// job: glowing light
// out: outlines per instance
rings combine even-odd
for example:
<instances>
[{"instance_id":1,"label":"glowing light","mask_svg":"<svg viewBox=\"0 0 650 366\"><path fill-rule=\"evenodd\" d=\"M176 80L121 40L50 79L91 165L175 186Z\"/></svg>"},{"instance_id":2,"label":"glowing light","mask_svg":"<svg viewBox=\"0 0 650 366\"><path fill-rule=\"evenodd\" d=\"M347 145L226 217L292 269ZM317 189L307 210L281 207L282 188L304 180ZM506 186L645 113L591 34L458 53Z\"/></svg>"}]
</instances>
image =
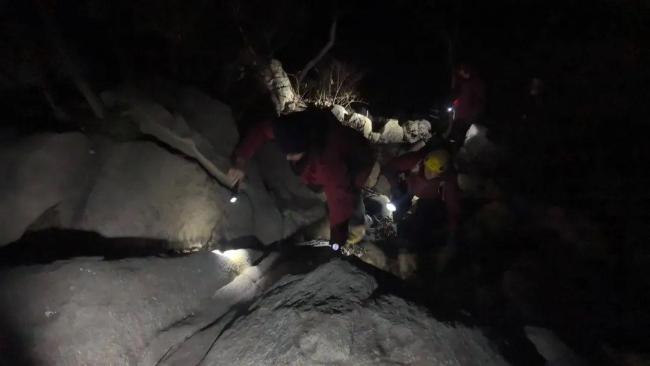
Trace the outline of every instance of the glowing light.
<instances>
[{"instance_id":1,"label":"glowing light","mask_svg":"<svg viewBox=\"0 0 650 366\"><path fill-rule=\"evenodd\" d=\"M447 112L452 112L453 111L453 107L448 107L447 110Z\"/></svg>"},{"instance_id":2,"label":"glowing light","mask_svg":"<svg viewBox=\"0 0 650 366\"><path fill-rule=\"evenodd\" d=\"M249 267L251 261L250 256L247 250L241 249L235 249L233 250L227 250L223 252L219 250L213 250L212 253L222 258L226 259L227 265L230 269L240 274L244 269Z\"/></svg>"},{"instance_id":3,"label":"glowing light","mask_svg":"<svg viewBox=\"0 0 650 366\"><path fill-rule=\"evenodd\" d=\"M236 203L238 201L238 197L236 196L232 196L229 201L232 204Z\"/></svg>"},{"instance_id":4,"label":"glowing light","mask_svg":"<svg viewBox=\"0 0 650 366\"><path fill-rule=\"evenodd\" d=\"M386 204L386 208L390 213L397 211L397 207L391 202L389 202Z\"/></svg>"},{"instance_id":5,"label":"glowing light","mask_svg":"<svg viewBox=\"0 0 650 366\"><path fill-rule=\"evenodd\" d=\"M224 257L231 260L241 260L248 257L246 250L240 249L235 249L233 250L227 250L223 252L219 250L213 250L212 252L217 255Z\"/></svg>"},{"instance_id":6,"label":"glowing light","mask_svg":"<svg viewBox=\"0 0 650 366\"><path fill-rule=\"evenodd\" d=\"M334 243L334 244L331 245L331 248L335 251L339 250L340 247L339 244Z\"/></svg>"}]
</instances>

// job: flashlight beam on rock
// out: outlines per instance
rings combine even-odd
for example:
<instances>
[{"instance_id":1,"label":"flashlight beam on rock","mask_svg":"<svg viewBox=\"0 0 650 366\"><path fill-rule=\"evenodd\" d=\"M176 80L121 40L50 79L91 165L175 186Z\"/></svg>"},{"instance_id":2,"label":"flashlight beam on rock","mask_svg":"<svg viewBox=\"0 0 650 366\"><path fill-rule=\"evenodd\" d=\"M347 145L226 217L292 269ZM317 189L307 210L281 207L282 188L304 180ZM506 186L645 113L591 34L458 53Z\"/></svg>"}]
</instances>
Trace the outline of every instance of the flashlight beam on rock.
<instances>
[{"instance_id":1,"label":"flashlight beam on rock","mask_svg":"<svg viewBox=\"0 0 650 366\"><path fill-rule=\"evenodd\" d=\"M216 249L218 250L212 250L212 253L222 258L226 261L228 267L232 270L237 273L241 273L246 268L250 267L252 261L251 256L247 250L243 249L236 249L223 251Z\"/></svg>"}]
</instances>

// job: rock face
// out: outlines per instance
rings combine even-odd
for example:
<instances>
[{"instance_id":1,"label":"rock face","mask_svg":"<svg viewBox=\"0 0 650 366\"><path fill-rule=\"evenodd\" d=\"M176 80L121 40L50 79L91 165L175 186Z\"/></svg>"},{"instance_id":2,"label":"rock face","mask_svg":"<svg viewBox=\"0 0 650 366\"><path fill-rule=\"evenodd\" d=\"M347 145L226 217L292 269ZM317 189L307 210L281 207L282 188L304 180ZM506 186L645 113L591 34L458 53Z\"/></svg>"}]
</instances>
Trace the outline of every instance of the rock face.
<instances>
[{"instance_id":1,"label":"rock face","mask_svg":"<svg viewBox=\"0 0 650 366\"><path fill-rule=\"evenodd\" d=\"M81 192L88 183L88 174L97 160L91 141L81 134L73 133L71 134L33 136L17 142L5 142L0 149L0 198L3 203L0 207L0 245L16 240L33 224L38 224L39 219L47 212L51 212L56 209L60 212L65 211L55 219L69 223L73 220L72 213L84 197Z\"/></svg>"},{"instance_id":2,"label":"rock face","mask_svg":"<svg viewBox=\"0 0 650 366\"><path fill-rule=\"evenodd\" d=\"M547 362L546 361L546 366L585 366L590 364L576 354L550 330L543 328L530 326L526 326L525 331L527 336Z\"/></svg>"},{"instance_id":3,"label":"rock face","mask_svg":"<svg viewBox=\"0 0 650 366\"><path fill-rule=\"evenodd\" d=\"M436 321L420 308L393 295L374 296L377 285L374 277L345 261L335 259L304 275L288 275L268 287L284 266L273 267L274 260L268 257L256 267L246 267L237 278L231 270L233 256L203 252L179 258L146 258L106 261L90 258L78 258L49 264L0 268L0 347L0 364L23 365L206 365L302 365L325 364L348 365L507 365L501 356L494 351L480 331ZM249 308L241 308L241 301L249 301L264 288L268 288Z\"/></svg>"},{"instance_id":4,"label":"rock face","mask_svg":"<svg viewBox=\"0 0 650 366\"><path fill-rule=\"evenodd\" d=\"M226 192L197 165L179 155L171 153L152 142L132 142L108 145L98 153L106 156L94 178L94 183L87 197L79 219L70 226L87 231L93 231L107 237L128 237L162 239L174 243L179 243L186 248L193 246L199 247L211 241L215 230L222 224L222 217L230 212Z\"/></svg>"},{"instance_id":5,"label":"rock face","mask_svg":"<svg viewBox=\"0 0 650 366\"><path fill-rule=\"evenodd\" d=\"M250 238L269 244L293 234L300 226L314 222L325 216L324 202L301 184L277 149L268 145L249 168L247 184L242 189L240 200L235 206L228 202L231 194L225 173L229 166L229 157L238 140L238 133L229 107L192 88L161 87L153 97L133 88L104 94L105 104L127 109L124 114L141 134L120 142L96 135L70 134L45 134L6 144L0 150L0 198L4 203L0 208L0 246L19 239L25 231L52 228L92 231L111 238L131 237L169 241L174 249L189 249L214 243Z\"/></svg>"},{"instance_id":6,"label":"rock face","mask_svg":"<svg viewBox=\"0 0 650 366\"><path fill-rule=\"evenodd\" d=\"M192 88L176 88L163 84L156 91L156 102L131 87L113 94L113 98L129 105L130 113L142 132L154 137L168 146L195 160L215 179L223 186L231 185L224 173L229 167L229 158L239 138L230 108ZM277 149L266 146L263 152L258 153L253 164L249 164L246 184L241 186L240 202L234 206L227 206L228 212L222 225L217 228L217 236L228 241L248 237L254 237L263 243L268 244L291 235L304 223L294 217L300 217L309 224L325 216L324 206L317 196L302 185ZM294 199L277 202L276 197L290 197ZM173 117L165 108L176 111Z\"/></svg>"},{"instance_id":7,"label":"rock face","mask_svg":"<svg viewBox=\"0 0 650 366\"><path fill-rule=\"evenodd\" d=\"M432 136L431 129L431 125L429 121L425 120L410 120L405 123L404 128L404 135L407 142L411 143L415 143L419 141L425 141L429 140Z\"/></svg>"},{"instance_id":8,"label":"rock face","mask_svg":"<svg viewBox=\"0 0 650 366\"><path fill-rule=\"evenodd\" d=\"M299 365L322 364L351 365L392 365L399 364L422 365L506 365L505 361L491 349L487 340L478 330L444 324L433 319L418 307L392 295L372 297L377 285L374 277L343 261L335 260L306 275L285 277L252 306L249 313L238 320L220 336L205 359L205 365Z\"/></svg>"},{"instance_id":9,"label":"rock face","mask_svg":"<svg viewBox=\"0 0 650 366\"><path fill-rule=\"evenodd\" d=\"M335 117L344 125L359 131L369 140L374 143L385 144L405 143L414 144L420 142L426 142L432 137L431 124L428 120L409 120L400 125L398 120L394 119L389 119L379 132L373 132L373 123L371 119L358 113L350 113L343 107L339 105L334 105L331 110Z\"/></svg>"},{"instance_id":10,"label":"rock face","mask_svg":"<svg viewBox=\"0 0 650 366\"><path fill-rule=\"evenodd\" d=\"M134 365L151 340L159 333L191 317L204 301L234 277L225 268L224 259L209 252L202 253L180 258L147 258L106 261L90 258L81 258L44 265L18 267L11 269L0 270L1 340L0 365Z\"/></svg>"},{"instance_id":11,"label":"rock face","mask_svg":"<svg viewBox=\"0 0 650 366\"><path fill-rule=\"evenodd\" d=\"M204 245L210 241L228 206L226 193L196 164L179 155L171 153L153 142L136 142L114 143L102 138L90 139L80 134L49 134L30 138L7 149L1 158L15 159L13 163L2 164L5 178L0 194L5 203L0 210L3 224L0 230L0 242L4 244L18 239L27 230L54 228L90 231L107 237L118 238L128 237L165 240L185 248Z\"/></svg>"},{"instance_id":12,"label":"rock face","mask_svg":"<svg viewBox=\"0 0 650 366\"><path fill-rule=\"evenodd\" d=\"M194 88L188 87L181 88L177 95L177 102L175 107L182 115L190 127L195 131L197 135L202 136L213 149L216 155L228 158L235 147L239 138L237 128L230 107L219 101L211 98L205 94Z\"/></svg>"}]
</instances>

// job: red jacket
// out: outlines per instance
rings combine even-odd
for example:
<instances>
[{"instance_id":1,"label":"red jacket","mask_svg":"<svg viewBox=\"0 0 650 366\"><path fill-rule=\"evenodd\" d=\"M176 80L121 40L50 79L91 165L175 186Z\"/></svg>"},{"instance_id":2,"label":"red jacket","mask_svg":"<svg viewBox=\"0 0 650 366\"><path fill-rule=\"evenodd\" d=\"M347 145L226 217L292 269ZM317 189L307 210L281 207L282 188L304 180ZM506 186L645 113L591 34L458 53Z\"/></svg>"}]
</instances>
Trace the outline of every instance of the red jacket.
<instances>
[{"instance_id":1,"label":"red jacket","mask_svg":"<svg viewBox=\"0 0 650 366\"><path fill-rule=\"evenodd\" d=\"M300 164L301 168L300 177L307 184L320 187L324 190L328 204L331 235L331 242L343 244L347 238L348 230L348 222L358 205L361 198L361 188L365 182L372 168L372 153L367 141L361 134L354 130L341 125L336 120L329 124L328 131L324 131L326 142L325 147L317 153L308 153ZM254 127L243 139L235 150L234 154L235 158L244 161L248 160L268 141L274 139L272 121L266 121Z\"/></svg>"},{"instance_id":2,"label":"red jacket","mask_svg":"<svg viewBox=\"0 0 650 366\"><path fill-rule=\"evenodd\" d=\"M454 114L454 119L463 120L470 122L476 122L476 120L483 112L485 108L485 86L482 80L475 76L470 77L472 78L458 80L457 91L457 96L453 103L455 111Z\"/></svg>"},{"instance_id":3,"label":"red jacket","mask_svg":"<svg viewBox=\"0 0 650 366\"><path fill-rule=\"evenodd\" d=\"M458 186L456 173L445 173L438 177L431 180L425 179L422 165L416 172L412 171L420 161L422 161L427 153L423 151L418 151L405 154L393 159L386 168L392 181L391 184L397 184L395 179L397 175L389 173L406 173L406 183L409 194L413 194L421 199L440 199L445 203L448 216L448 228L450 232L455 232L458 227L461 212L460 197L460 191Z\"/></svg>"}]
</instances>

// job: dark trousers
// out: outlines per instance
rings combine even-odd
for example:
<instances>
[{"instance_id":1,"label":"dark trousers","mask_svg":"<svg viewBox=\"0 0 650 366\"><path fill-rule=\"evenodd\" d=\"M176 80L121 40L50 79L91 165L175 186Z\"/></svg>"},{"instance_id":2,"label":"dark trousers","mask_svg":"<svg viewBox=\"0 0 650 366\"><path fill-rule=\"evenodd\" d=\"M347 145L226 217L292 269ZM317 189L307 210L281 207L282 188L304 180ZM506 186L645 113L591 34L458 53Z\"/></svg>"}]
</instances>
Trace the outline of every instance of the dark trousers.
<instances>
[{"instance_id":1,"label":"dark trousers","mask_svg":"<svg viewBox=\"0 0 650 366\"><path fill-rule=\"evenodd\" d=\"M398 225L398 235L403 238L407 239L411 247L426 248L435 245L444 245L446 241L447 231L447 213L445 205L441 200L432 200L420 199L417 203L411 215L403 219Z\"/></svg>"},{"instance_id":2,"label":"dark trousers","mask_svg":"<svg viewBox=\"0 0 650 366\"><path fill-rule=\"evenodd\" d=\"M458 151L463 144L465 139L466 134L472 123L471 121L462 119L457 119L452 122L453 124L448 138L453 141L452 146L454 149L454 151Z\"/></svg>"},{"instance_id":3,"label":"dark trousers","mask_svg":"<svg viewBox=\"0 0 650 366\"><path fill-rule=\"evenodd\" d=\"M358 199L355 210L350 218L349 222L349 226L356 226L365 224L365 215L366 211L363 198L363 194L359 194Z\"/></svg>"}]
</instances>

